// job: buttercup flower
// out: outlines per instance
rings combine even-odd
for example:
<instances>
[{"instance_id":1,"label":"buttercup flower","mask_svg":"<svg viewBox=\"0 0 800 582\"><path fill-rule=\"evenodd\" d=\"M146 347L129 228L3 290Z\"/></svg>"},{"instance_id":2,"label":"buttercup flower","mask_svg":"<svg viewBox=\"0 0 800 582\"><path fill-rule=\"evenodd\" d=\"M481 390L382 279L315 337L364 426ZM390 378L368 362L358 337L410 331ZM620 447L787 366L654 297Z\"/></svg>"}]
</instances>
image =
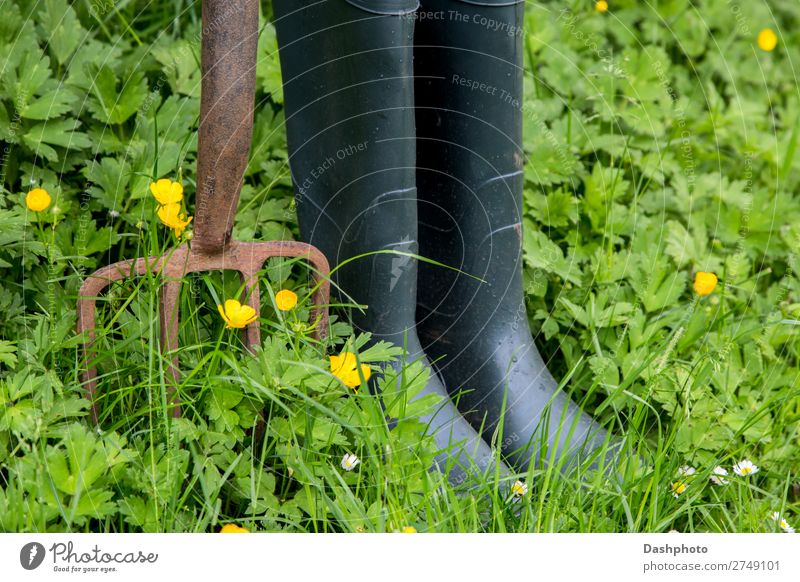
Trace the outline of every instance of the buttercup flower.
<instances>
[{"instance_id":1,"label":"buttercup flower","mask_svg":"<svg viewBox=\"0 0 800 582\"><path fill-rule=\"evenodd\" d=\"M287 289L283 289L275 295L275 300L277 308L282 311L288 311L294 308L297 303L297 295L293 292Z\"/></svg>"},{"instance_id":2,"label":"buttercup flower","mask_svg":"<svg viewBox=\"0 0 800 582\"><path fill-rule=\"evenodd\" d=\"M176 236L180 237L183 231L192 220L191 216L187 218L180 210L180 203L172 203L160 207L157 212L158 216L162 223L173 230Z\"/></svg>"},{"instance_id":3,"label":"buttercup flower","mask_svg":"<svg viewBox=\"0 0 800 582\"><path fill-rule=\"evenodd\" d=\"M778 40L777 36L773 30L768 28L765 28L759 32L757 39L757 43L760 49L767 52L773 51L777 45Z\"/></svg>"},{"instance_id":4,"label":"buttercup flower","mask_svg":"<svg viewBox=\"0 0 800 582\"><path fill-rule=\"evenodd\" d=\"M527 484L520 480L517 480L512 486L511 491L514 496L519 498L524 496L528 492L528 488Z\"/></svg>"},{"instance_id":5,"label":"buttercup flower","mask_svg":"<svg viewBox=\"0 0 800 582\"><path fill-rule=\"evenodd\" d=\"M356 455L352 454L345 454L342 459L341 464L342 468L346 471L351 471L360 463L360 459Z\"/></svg>"},{"instance_id":6,"label":"buttercup flower","mask_svg":"<svg viewBox=\"0 0 800 582\"><path fill-rule=\"evenodd\" d=\"M712 475L709 477L712 483L719 486L726 485L729 481L725 478L728 474L728 471L720 466L716 466L712 471Z\"/></svg>"},{"instance_id":7,"label":"buttercup flower","mask_svg":"<svg viewBox=\"0 0 800 582\"><path fill-rule=\"evenodd\" d=\"M688 486L686 482L678 481L671 484L670 488L674 497L677 498L684 493Z\"/></svg>"},{"instance_id":8,"label":"buttercup flower","mask_svg":"<svg viewBox=\"0 0 800 582\"><path fill-rule=\"evenodd\" d=\"M417 531L415 527L411 526L405 526L401 528L401 533L417 533Z\"/></svg>"},{"instance_id":9,"label":"buttercup flower","mask_svg":"<svg viewBox=\"0 0 800 582\"><path fill-rule=\"evenodd\" d=\"M700 272L696 273L693 286L698 295L703 296L711 294L714 290L718 282L718 278L714 273L706 272Z\"/></svg>"},{"instance_id":10,"label":"buttercup flower","mask_svg":"<svg viewBox=\"0 0 800 582\"><path fill-rule=\"evenodd\" d=\"M351 352L343 352L338 356L329 356L331 373L347 386L353 388L360 386L362 382L360 377L357 359L355 354ZM363 364L359 367L365 381L369 380L371 375L371 371L368 365Z\"/></svg>"},{"instance_id":11,"label":"buttercup flower","mask_svg":"<svg viewBox=\"0 0 800 582\"><path fill-rule=\"evenodd\" d=\"M598 0L595 4L595 8L597 12L603 13L607 11L608 9L608 5L607 1L603 0Z\"/></svg>"},{"instance_id":12,"label":"buttercup flower","mask_svg":"<svg viewBox=\"0 0 800 582\"><path fill-rule=\"evenodd\" d=\"M28 209L34 212L40 212L46 209L50 204L52 200L48 192L42 188L35 188L27 193L25 200Z\"/></svg>"},{"instance_id":13,"label":"buttercup flower","mask_svg":"<svg viewBox=\"0 0 800 582\"><path fill-rule=\"evenodd\" d=\"M237 328L243 328L257 319L258 315L255 309L247 305L243 305L237 300L230 299L225 301L225 305L218 305L218 310L222 318L227 323L226 327L230 329Z\"/></svg>"},{"instance_id":14,"label":"buttercup flower","mask_svg":"<svg viewBox=\"0 0 800 582\"><path fill-rule=\"evenodd\" d=\"M221 529L219 533L250 533L248 529L240 527L234 524L225 524Z\"/></svg>"},{"instance_id":15,"label":"buttercup flower","mask_svg":"<svg viewBox=\"0 0 800 582\"><path fill-rule=\"evenodd\" d=\"M755 465L748 459L744 459L738 463L733 466L733 470L735 474L744 477L755 474L759 471L759 468Z\"/></svg>"},{"instance_id":16,"label":"buttercup flower","mask_svg":"<svg viewBox=\"0 0 800 582\"><path fill-rule=\"evenodd\" d=\"M152 194L160 205L177 204L183 199L183 189L181 184L168 179L159 179L157 182L151 183L149 187Z\"/></svg>"},{"instance_id":17,"label":"buttercup flower","mask_svg":"<svg viewBox=\"0 0 800 582\"><path fill-rule=\"evenodd\" d=\"M684 465L678 469L678 475L685 476L690 476L694 475L696 471L693 467L686 465Z\"/></svg>"}]
</instances>

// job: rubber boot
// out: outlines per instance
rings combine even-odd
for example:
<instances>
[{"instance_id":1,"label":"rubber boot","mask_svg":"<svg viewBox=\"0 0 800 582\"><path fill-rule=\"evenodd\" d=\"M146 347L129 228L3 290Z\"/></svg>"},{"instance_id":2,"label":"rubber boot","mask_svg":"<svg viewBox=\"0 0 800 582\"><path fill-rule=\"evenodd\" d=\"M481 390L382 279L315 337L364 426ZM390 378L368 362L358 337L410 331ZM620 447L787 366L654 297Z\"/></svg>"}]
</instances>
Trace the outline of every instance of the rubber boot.
<instances>
[{"instance_id":1,"label":"rubber boot","mask_svg":"<svg viewBox=\"0 0 800 582\"><path fill-rule=\"evenodd\" d=\"M275 0L274 8L283 80L290 167L295 187L299 223L303 240L320 248L333 267L365 253L381 252L346 263L332 275L334 291L341 289L339 300L368 306L364 311L352 310L352 323L357 330L372 332L373 341L386 340L406 349L407 357L397 367L416 360L426 362L415 329L417 261L407 255L384 252L418 253L412 58L414 20L406 14L416 8L416 1L400 0L327 0L311 3L301 0ZM500 463L501 474L508 469L459 413L433 370L421 396L434 393L443 398L436 412L423 418L442 453L437 458L437 465L448 473L449 480L457 485L479 470L484 471Z\"/></svg>"},{"instance_id":2,"label":"rubber boot","mask_svg":"<svg viewBox=\"0 0 800 582\"><path fill-rule=\"evenodd\" d=\"M422 262L419 277L418 329L424 348L462 412L475 428L482 426L484 438L491 441L503 415L501 445L506 459L515 470L526 471L532 462L554 458L570 466L603 444L607 433L560 391L533 342L524 303L522 275L521 224L524 155L522 149L522 41L523 3L449 0L423 0L417 24L415 58L417 121L420 255L461 270L450 270Z\"/></svg>"}]
</instances>

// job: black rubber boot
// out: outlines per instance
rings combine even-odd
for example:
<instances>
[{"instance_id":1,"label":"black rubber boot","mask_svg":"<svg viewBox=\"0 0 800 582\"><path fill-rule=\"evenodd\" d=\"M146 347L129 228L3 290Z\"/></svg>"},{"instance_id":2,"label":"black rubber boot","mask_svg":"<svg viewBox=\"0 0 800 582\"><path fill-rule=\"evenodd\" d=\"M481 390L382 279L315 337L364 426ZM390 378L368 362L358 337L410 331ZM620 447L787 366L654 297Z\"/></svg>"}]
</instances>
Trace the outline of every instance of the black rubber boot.
<instances>
[{"instance_id":1,"label":"black rubber boot","mask_svg":"<svg viewBox=\"0 0 800 582\"><path fill-rule=\"evenodd\" d=\"M416 0L324 0L313 4L302 0L275 0L274 7L283 78L290 165L295 186L299 222L303 240L320 248L333 267L364 253L389 250L418 254L415 173L414 83L412 65L414 19L406 14L416 8ZM353 309L353 324L358 330L372 332L374 340L385 340L408 349L406 361L425 360L415 329L417 261L407 256L385 252L351 261L333 274L333 282L346 294L339 299L368 306L363 312ZM482 471L494 467L496 456L471 426L462 418L433 370L424 394L436 393L444 398L437 412L424 419L443 453L436 460L453 484L463 481L478 468ZM508 472L500 460L501 474Z\"/></svg>"},{"instance_id":2,"label":"black rubber boot","mask_svg":"<svg viewBox=\"0 0 800 582\"><path fill-rule=\"evenodd\" d=\"M499 1L423 0L417 23L415 56L420 233L420 255L462 270L463 274L422 262L419 277L418 329L424 348L465 416L475 427L484 426L483 437L491 440L505 407L501 448L514 469L525 470L544 453L546 463L552 453L568 466L601 445L607 433L559 390L532 340L523 297L521 239L523 170L522 131L522 40L523 4Z\"/></svg>"}]
</instances>

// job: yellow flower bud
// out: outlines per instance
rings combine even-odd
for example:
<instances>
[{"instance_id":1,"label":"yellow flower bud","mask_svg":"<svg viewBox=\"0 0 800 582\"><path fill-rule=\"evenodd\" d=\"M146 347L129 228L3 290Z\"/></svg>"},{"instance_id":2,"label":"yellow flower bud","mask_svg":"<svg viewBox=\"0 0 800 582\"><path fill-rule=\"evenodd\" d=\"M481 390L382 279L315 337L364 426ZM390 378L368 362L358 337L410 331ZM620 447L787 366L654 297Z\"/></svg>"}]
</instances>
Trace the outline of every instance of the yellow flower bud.
<instances>
[{"instance_id":1,"label":"yellow flower bud","mask_svg":"<svg viewBox=\"0 0 800 582\"><path fill-rule=\"evenodd\" d=\"M760 49L767 52L773 51L777 45L778 40L777 36L773 30L768 28L765 28L759 32L757 39L757 43Z\"/></svg>"},{"instance_id":2,"label":"yellow flower bud","mask_svg":"<svg viewBox=\"0 0 800 582\"><path fill-rule=\"evenodd\" d=\"M282 311L289 311L295 307L298 299L296 294L290 290L284 289L276 293L275 300L277 308Z\"/></svg>"}]
</instances>

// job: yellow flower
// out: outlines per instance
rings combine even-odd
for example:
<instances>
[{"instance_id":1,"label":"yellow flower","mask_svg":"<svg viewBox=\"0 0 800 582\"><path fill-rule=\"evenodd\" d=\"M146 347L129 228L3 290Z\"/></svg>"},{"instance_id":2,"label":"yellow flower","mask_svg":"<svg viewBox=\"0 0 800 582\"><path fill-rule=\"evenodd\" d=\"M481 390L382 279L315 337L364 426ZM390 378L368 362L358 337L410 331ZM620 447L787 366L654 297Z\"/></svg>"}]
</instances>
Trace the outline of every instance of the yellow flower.
<instances>
[{"instance_id":1,"label":"yellow flower","mask_svg":"<svg viewBox=\"0 0 800 582\"><path fill-rule=\"evenodd\" d=\"M226 323L226 327L230 329L237 328L243 328L256 320L258 315L253 307L247 305L243 305L237 300L230 299L225 301L225 305L218 305L218 310L221 316Z\"/></svg>"},{"instance_id":2,"label":"yellow flower","mask_svg":"<svg viewBox=\"0 0 800 582\"><path fill-rule=\"evenodd\" d=\"M193 219L190 215L187 220L186 215L180 212L180 203L171 203L160 207L157 212L158 216L162 223L173 230L176 236L180 237L183 231Z\"/></svg>"},{"instance_id":3,"label":"yellow flower","mask_svg":"<svg viewBox=\"0 0 800 582\"><path fill-rule=\"evenodd\" d=\"M225 524L221 529L219 533L250 533L248 529L240 527L234 524Z\"/></svg>"},{"instance_id":4,"label":"yellow flower","mask_svg":"<svg viewBox=\"0 0 800 582\"><path fill-rule=\"evenodd\" d=\"M177 204L183 199L183 189L181 184L168 179L159 179L158 181L150 184L150 190L152 194L156 199L160 205Z\"/></svg>"},{"instance_id":5,"label":"yellow flower","mask_svg":"<svg viewBox=\"0 0 800 582\"><path fill-rule=\"evenodd\" d=\"M34 212L39 212L45 210L50 204L52 200L48 192L42 188L35 188L27 193L25 200L28 209Z\"/></svg>"},{"instance_id":6,"label":"yellow flower","mask_svg":"<svg viewBox=\"0 0 800 582\"><path fill-rule=\"evenodd\" d=\"M607 11L608 9L608 3L604 0L600 0L595 3L595 8L597 12L603 13Z\"/></svg>"},{"instance_id":7,"label":"yellow flower","mask_svg":"<svg viewBox=\"0 0 800 582\"><path fill-rule=\"evenodd\" d=\"M718 282L718 278L714 273L706 272L700 272L696 273L693 286L698 295L703 296L711 294L714 290Z\"/></svg>"},{"instance_id":8,"label":"yellow flower","mask_svg":"<svg viewBox=\"0 0 800 582\"><path fill-rule=\"evenodd\" d=\"M671 484L671 488L673 496L677 498L684 493L688 485L684 482L678 481Z\"/></svg>"},{"instance_id":9,"label":"yellow flower","mask_svg":"<svg viewBox=\"0 0 800 582\"><path fill-rule=\"evenodd\" d=\"M356 355L351 352L343 352L338 356L329 356L331 372L335 376L347 386L351 388L355 388L361 385L362 381L359 372ZM371 371L368 365L363 364L359 367L365 381L369 380L371 375Z\"/></svg>"},{"instance_id":10,"label":"yellow flower","mask_svg":"<svg viewBox=\"0 0 800 582\"><path fill-rule=\"evenodd\" d=\"M401 528L401 533L417 533L417 531L415 527L411 526L405 526Z\"/></svg>"},{"instance_id":11,"label":"yellow flower","mask_svg":"<svg viewBox=\"0 0 800 582\"><path fill-rule=\"evenodd\" d=\"M297 303L297 295L293 292L287 289L283 289L276 294L275 299L277 308L282 311L288 311L294 308Z\"/></svg>"},{"instance_id":12,"label":"yellow flower","mask_svg":"<svg viewBox=\"0 0 800 582\"><path fill-rule=\"evenodd\" d=\"M758 33L757 42L759 48L767 52L773 51L777 45L778 40L777 36L773 30L768 28L765 28Z\"/></svg>"}]
</instances>

